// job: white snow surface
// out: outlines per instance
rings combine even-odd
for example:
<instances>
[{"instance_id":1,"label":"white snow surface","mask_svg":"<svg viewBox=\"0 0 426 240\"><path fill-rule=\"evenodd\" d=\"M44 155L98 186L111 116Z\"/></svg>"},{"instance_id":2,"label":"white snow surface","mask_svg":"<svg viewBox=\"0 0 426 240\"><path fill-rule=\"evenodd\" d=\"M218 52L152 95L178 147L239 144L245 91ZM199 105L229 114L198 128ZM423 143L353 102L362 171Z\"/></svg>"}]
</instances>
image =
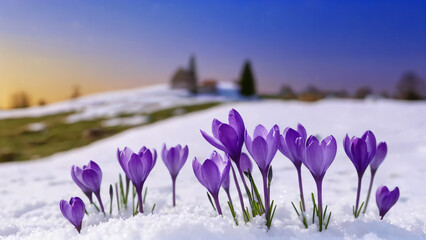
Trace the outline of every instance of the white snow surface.
<instances>
[{"instance_id":1,"label":"white snow surface","mask_svg":"<svg viewBox=\"0 0 426 240\"><path fill-rule=\"evenodd\" d=\"M411 103L399 101L382 100L378 101L326 100L314 103L305 103L294 101L269 101L229 103L207 110L172 118L149 125L131 129L114 136L75 150L60 153L38 160L19 163L0 164L0 192L1 196L0 219L0 236L6 239L201 239L244 240L261 239L426 239L426 190L424 186L426 167L426 102ZM209 132L213 118L225 121L230 108L236 108L243 117L250 133L259 122L269 128L278 123L282 131L286 126L295 127L298 121L305 126L308 132L323 137L333 134L338 142L337 157L325 176L323 187L323 201L333 213L328 230L319 233L315 224L305 229L292 208L291 201L298 201L298 190L296 170L290 161L278 152L272 163L274 174L271 197L278 205L271 229L266 231L263 216L255 218L251 223L235 226L226 203L226 194L221 190L220 199L224 216L220 217L213 211L206 196L206 191L198 182L193 173L191 161L195 156L204 160L215 149L204 140L200 133L200 128ZM149 213L152 205L156 204L154 214L146 213L132 217L127 213L118 214L114 199L113 215L104 217L89 206L90 215L84 217L81 235L61 214L58 201L79 195L88 206L88 200L72 180L70 174L71 165L75 164L80 166L94 159L103 169L103 179L101 192L105 207L109 211L108 187L110 183L116 183L121 169L116 158L116 149L128 146L136 151L143 145L160 150L164 141L169 146L177 144L188 144L190 153L188 160L177 178L177 207L171 207L171 178L160 157L145 184L149 188L145 210ZM346 134L360 136L367 128L374 132L378 141L387 141L389 150L388 155L376 175L374 190L383 183L392 189L398 185L401 195L399 201L380 222L374 194L371 199L367 213L356 220L352 215L352 206L355 202L357 177L355 169L343 150L342 141ZM309 218L312 210L310 193L315 191L315 184L309 172L303 168L303 178ZM368 169L364 177L361 200L365 199L370 175ZM234 183L231 183L231 192L236 211L241 214ZM256 183L261 189L260 174L255 166Z\"/></svg>"},{"instance_id":2,"label":"white snow surface","mask_svg":"<svg viewBox=\"0 0 426 240\"><path fill-rule=\"evenodd\" d=\"M30 108L6 110L0 110L0 119L18 118L27 117L39 117L47 115L70 112L76 112L66 118L66 122L71 123L99 118L113 118L121 114L148 113L162 109L185 105L190 105L200 103L235 100L240 98L235 84L228 82L219 82L217 94L202 94L194 95L185 90L179 89L172 89L167 85L157 85L132 89L115 91L90 95L71 100L64 101L43 106L35 106Z\"/></svg>"}]
</instances>

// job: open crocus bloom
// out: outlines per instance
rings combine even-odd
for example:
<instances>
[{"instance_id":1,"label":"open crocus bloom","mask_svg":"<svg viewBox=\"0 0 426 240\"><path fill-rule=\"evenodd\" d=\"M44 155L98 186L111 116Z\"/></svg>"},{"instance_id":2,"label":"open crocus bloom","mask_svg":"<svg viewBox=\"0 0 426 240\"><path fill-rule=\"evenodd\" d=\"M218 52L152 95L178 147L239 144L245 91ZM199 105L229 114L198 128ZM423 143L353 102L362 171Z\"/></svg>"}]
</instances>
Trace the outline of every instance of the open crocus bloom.
<instances>
[{"instance_id":1,"label":"open crocus bloom","mask_svg":"<svg viewBox=\"0 0 426 240\"><path fill-rule=\"evenodd\" d=\"M202 130L200 130L204 138L212 145L230 155L231 159L238 164L242 148L244 141L244 132L245 128L243 120L240 114L233 108L229 113L228 118L229 124L223 123L216 119L213 120L212 125L212 131L213 137L208 134Z\"/></svg>"},{"instance_id":2,"label":"open crocus bloom","mask_svg":"<svg viewBox=\"0 0 426 240\"><path fill-rule=\"evenodd\" d=\"M246 130L245 135L245 143L248 151L254 160L257 164L262 174L267 175L269 170L270 165L277 151L279 143L279 129L277 125L274 125L272 129L268 132L266 128L262 125L258 125L254 131L253 137L252 139Z\"/></svg>"}]
</instances>

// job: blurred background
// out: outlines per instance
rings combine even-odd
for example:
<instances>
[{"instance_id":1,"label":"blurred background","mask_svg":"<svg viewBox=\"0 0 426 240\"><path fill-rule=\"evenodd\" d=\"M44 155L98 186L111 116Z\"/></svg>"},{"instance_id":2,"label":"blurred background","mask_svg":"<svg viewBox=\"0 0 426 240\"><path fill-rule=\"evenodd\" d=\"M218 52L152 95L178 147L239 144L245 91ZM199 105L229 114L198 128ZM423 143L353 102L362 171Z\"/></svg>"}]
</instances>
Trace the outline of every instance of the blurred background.
<instances>
[{"instance_id":1,"label":"blurred background","mask_svg":"<svg viewBox=\"0 0 426 240\"><path fill-rule=\"evenodd\" d=\"M266 98L307 101L315 101L326 98L421 100L425 98L426 56L426 2L422 0L404 1L133 1L25 1L3 0L0 4L0 162L32 159L84 145L132 127L150 123L172 116L203 109L219 104L224 101L259 100Z\"/></svg>"}]
</instances>

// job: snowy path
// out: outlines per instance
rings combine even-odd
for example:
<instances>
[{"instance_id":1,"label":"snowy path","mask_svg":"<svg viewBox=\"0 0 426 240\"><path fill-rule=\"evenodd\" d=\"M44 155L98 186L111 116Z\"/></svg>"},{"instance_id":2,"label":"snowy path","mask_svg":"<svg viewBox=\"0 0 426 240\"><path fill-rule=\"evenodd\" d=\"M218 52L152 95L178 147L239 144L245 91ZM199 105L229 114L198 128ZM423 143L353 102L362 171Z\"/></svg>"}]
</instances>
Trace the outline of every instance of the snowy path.
<instances>
[{"instance_id":1,"label":"snowy path","mask_svg":"<svg viewBox=\"0 0 426 240\"><path fill-rule=\"evenodd\" d=\"M369 102L327 100L316 103L286 102L272 101L227 104L208 110L166 120L151 125L133 129L82 148L54 155L44 159L22 163L0 164L0 238L13 239L213 239L360 239L426 239L426 189L424 185L426 173L426 102L408 103L391 101ZM279 152L272 163L274 170L271 199L275 199L278 206L271 231L266 232L262 218L257 218L249 224L235 227L225 201L225 194L221 191L221 203L226 217L217 217L206 198L205 190L197 181L193 173L191 163L194 156L204 159L214 150L201 136L199 129L210 131L211 122L214 117L224 121L232 106L242 114L250 133L259 122L269 128L276 122L282 130L287 126L295 127L298 122L304 124L309 134L318 134L323 137L332 133L338 141L337 156L326 175L324 182L324 201L333 213L329 229L319 234L313 224L306 231L289 203L298 199L296 171L290 161ZM171 208L171 181L168 173L160 158L146 183L149 188L146 210L156 202L156 209L153 215L130 217L115 215L110 219L95 213L83 220L82 234L78 235L71 225L61 215L58 204L61 199L68 199L72 196L79 196L88 203L70 177L71 164L84 165L90 160L97 161L103 170L102 197L109 210L108 185L117 181L118 174L121 170L116 158L116 148L128 146L135 150L144 145L160 149L163 142L169 144L189 144L189 159L177 179L177 208ZM380 184L400 187L401 199L380 223L378 211L373 197L366 215L357 220L352 219L352 206L355 202L356 174L354 167L344 153L342 142L346 133L359 136L368 128L374 132L378 141L387 141L389 150L388 155L376 175L375 188ZM314 191L314 181L307 170L303 169L305 196ZM365 197L369 176L369 169L364 178L362 201ZM233 200L237 203L237 196L233 183L231 189ZM254 174L260 175L256 167Z\"/></svg>"}]
</instances>

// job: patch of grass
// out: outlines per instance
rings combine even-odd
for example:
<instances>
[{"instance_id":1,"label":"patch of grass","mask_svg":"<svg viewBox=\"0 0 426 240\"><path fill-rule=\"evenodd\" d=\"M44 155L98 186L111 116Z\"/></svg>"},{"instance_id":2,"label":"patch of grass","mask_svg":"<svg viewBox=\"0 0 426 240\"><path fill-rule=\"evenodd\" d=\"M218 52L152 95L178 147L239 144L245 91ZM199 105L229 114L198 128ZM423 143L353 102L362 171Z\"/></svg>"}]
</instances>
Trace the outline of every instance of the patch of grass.
<instances>
[{"instance_id":1,"label":"patch of grass","mask_svg":"<svg viewBox=\"0 0 426 240\"><path fill-rule=\"evenodd\" d=\"M83 146L104 138L111 136L135 126L122 126L104 127L101 122L106 119L98 119L78 122L70 124L65 123L64 119L73 112L33 118L5 119L0 121L0 162L15 161L21 161L39 158L51 155L58 152L64 151ZM139 126L155 122L175 116L206 109L217 105L220 103L207 103L188 106L175 107L154 112L149 115L149 122L144 124L136 125ZM42 123L46 125L46 129L38 132L32 132L28 130L28 125L33 123ZM140 115L140 113L136 113L133 115ZM134 116L127 114L125 116Z\"/></svg>"}]
</instances>

